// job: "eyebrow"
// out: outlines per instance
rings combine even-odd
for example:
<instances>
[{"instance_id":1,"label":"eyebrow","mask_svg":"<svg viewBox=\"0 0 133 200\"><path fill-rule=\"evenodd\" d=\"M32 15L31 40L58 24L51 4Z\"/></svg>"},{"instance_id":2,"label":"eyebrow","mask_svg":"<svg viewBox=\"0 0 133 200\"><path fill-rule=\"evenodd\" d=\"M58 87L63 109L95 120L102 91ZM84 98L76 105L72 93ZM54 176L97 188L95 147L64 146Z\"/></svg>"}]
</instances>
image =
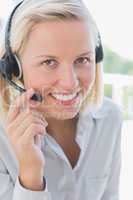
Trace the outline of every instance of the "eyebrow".
<instances>
[{"instance_id":1,"label":"eyebrow","mask_svg":"<svg viewBox=\"0 0 133 200\"><path fill-rule=\"evenodd\" d=\"M43 54L45 55L40 55L35 57L46 57L51 58L58 59L58 57L50 55L49 55ZM84 56L90 54L94 54L94 52L90 51L86 51L88 52L85 52L75 57L77 57Z\"/></svg>"}]
</instances>

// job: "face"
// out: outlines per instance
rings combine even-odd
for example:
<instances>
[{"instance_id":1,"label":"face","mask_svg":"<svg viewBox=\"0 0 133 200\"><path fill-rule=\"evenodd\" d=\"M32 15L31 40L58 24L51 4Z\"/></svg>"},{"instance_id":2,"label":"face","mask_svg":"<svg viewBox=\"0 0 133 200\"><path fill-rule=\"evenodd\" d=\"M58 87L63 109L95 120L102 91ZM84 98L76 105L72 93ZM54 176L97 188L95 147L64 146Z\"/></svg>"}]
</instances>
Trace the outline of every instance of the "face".
<instances>
[{"instance_id":1,"label":"face","mask_svg":"<svg viewBox=\"0 0 133 200\"><path fill-rule=\"evenodd\" d=\"M61 120L70 119L74 118L78 113L80 109L81 105L87 94L88 89L90 88L94 81L95 77L95 47L93 35L89 29L87 22L83 21L62 21L60 22L45 22L37 23L32 29L29 35L28 40L26 44L23 52L21 56L21 60L25 87L27 89L31 87L42 94L44 101L39 105L39 109L46 117L55 118Z\"/></svg>"}]
</instances>

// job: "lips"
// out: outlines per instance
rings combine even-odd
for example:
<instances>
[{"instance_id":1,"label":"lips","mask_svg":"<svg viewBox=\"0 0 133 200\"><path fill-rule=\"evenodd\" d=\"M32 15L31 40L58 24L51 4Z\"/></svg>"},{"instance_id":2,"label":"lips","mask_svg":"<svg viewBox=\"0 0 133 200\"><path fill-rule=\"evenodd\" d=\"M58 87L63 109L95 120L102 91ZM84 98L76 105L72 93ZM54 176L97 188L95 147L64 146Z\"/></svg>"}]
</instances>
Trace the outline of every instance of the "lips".
<instances>
[{"instance_id":1,"label":"lips","mask_svg":"<svg viewBox=\"0 0 133 200\"><path fill-rule=\"evenodd\" d=\"M60 92L54 91L49 93L49 94L53 94L64 95L72 95L79 92L81 89L77 90L79 91L73 91L72 93L64 92Z\"/></svg>"}]
</instances>

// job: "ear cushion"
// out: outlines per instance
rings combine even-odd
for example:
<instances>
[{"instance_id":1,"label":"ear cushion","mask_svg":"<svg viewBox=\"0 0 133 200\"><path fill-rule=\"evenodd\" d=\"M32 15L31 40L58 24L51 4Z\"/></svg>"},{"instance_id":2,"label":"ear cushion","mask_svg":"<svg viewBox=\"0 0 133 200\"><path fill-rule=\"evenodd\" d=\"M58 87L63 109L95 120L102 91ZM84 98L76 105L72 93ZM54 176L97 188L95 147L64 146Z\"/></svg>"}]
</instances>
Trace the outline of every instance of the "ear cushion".
<instances>
[{"instance_id":1,"label":"ear cushion","mask_svg":"<svg viewBox=\"0 0 133 200\"><path fill-rule=\"evenodd\" d=\"M22 78L23 74L22 67L19 59L15 53L14 55L15 59L17 63L17 67L18 71L15 76L16 76L16 77L18 80Z\"/></svg>"},{"instance_id":2,"label":"ear cushion","mask_svg":"<svg viewBox=\"0 0 133 200\"><path fill-rule=\"evenodd\" d=\"M12 54L10 54L10 58L9 62L10 66L8 64L8 71L10 71L9 66L11 68L11 72L14 76L18 77L20 73L19 71L19 67L18 58L16 61L16 57Z\"/></svg>"},{"instance_id":3,"label":"ear cushion","mask_svg":"<svg viewBox=\"0 0 133 200\"><path fill-rule=\"evenodd\" d=\"M98 45L96 47L95 51L96 59L96 63L98 63L102 61L103 61L104 55L103 48L101 40L100 33L98 33Z\"/></svg>"},{"instance_id":4,"label":"ear cushion","mask_svg":"<svg viewBox=\"0 0 133 200\"><path fill-rule=\"evenodd\" d=\"M96 63L98 63L102 61L103 61L104 56L102 44L100 42L99 46L97 46L95 50L96 58Z\"/></svg>"},{"instance_id":5,"label":"ear cushion","mask_svg":"<svg viewBox=\"0 0 133 200\"><path fill-rule=\"evenodd\" d=\"M7 78L10 80L12 80L12 74L14 74L14 76L18 76L19 74L19 69L18 64L14 56L12 56L11 55L10 60L8 56L4 56L0 61L0 71L4 78L6 77Z\"/></svg>"},{"instance_id":6,"label":"ear cushion","mask_svg":"<svg viewBox=\"0 0 133 200\"><path fill-rule=\"evenodd\" d=\"M4 58L5 59L1 59L0 62L0 72L4 78L7 78L11 80L12 79L11 74L11 69L9 68L9 64L8 60ZM9 72L9 70L10 70L10 71Z\"/></svg>"}]
</instances>

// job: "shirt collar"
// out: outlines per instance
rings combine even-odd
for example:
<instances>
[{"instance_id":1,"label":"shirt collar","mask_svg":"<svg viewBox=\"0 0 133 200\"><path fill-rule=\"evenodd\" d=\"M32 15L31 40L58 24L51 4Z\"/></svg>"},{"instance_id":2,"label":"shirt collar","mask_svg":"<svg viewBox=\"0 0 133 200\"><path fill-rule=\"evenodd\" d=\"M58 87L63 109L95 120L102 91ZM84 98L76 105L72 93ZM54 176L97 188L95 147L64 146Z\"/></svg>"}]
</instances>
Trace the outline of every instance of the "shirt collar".
<instances>
[{"instance_id":1,"label":"shirt collar","mask_svg":"<svg viewBox=\"0 0 133 200\"><path fill-rule=\"evenodd\" d=\"M85 111L84 113L79 113L77 117L78 117L77 125L76 136L75 140L79 145L81 149L81 151L85 151L87 145L89 141L89 136L90 138L91 133L93 130L94 120L98 120L103 118L106 117L107 113L108 113L107 110L108 106L104 105L107 103L105 102L104 101L102 105L98 110L90 108ZM58 147L58 145L52 136L50 136L47 132L46 134L45 143L45 147L48 143L48 146L50 146L54 148L54 150L58 151L59 154ZM54 143L54 147L53 145ZM62 153L61 151L60 153Z\"/></svg>"},{"instance_id":2,"label":"shirt collar","mask_svg":"<svg viewBox=\"0 0 133 200\"><path fill-rule=\"evenodd\" d=\"M89 138L93 130L94 124L95 124L94 122L95 120L99 120L106 117L108 113L109 110L107 109L109 108L106 101L104 100L100 108L98 109L97 110L91 107L92 108L87 108L85 112L81 113L79 113L78 117L77 130L76 134L76 138L75 138L81 149L81 150L85 150L87 145L89 141Z\"/></svg>"}]
</instances>

